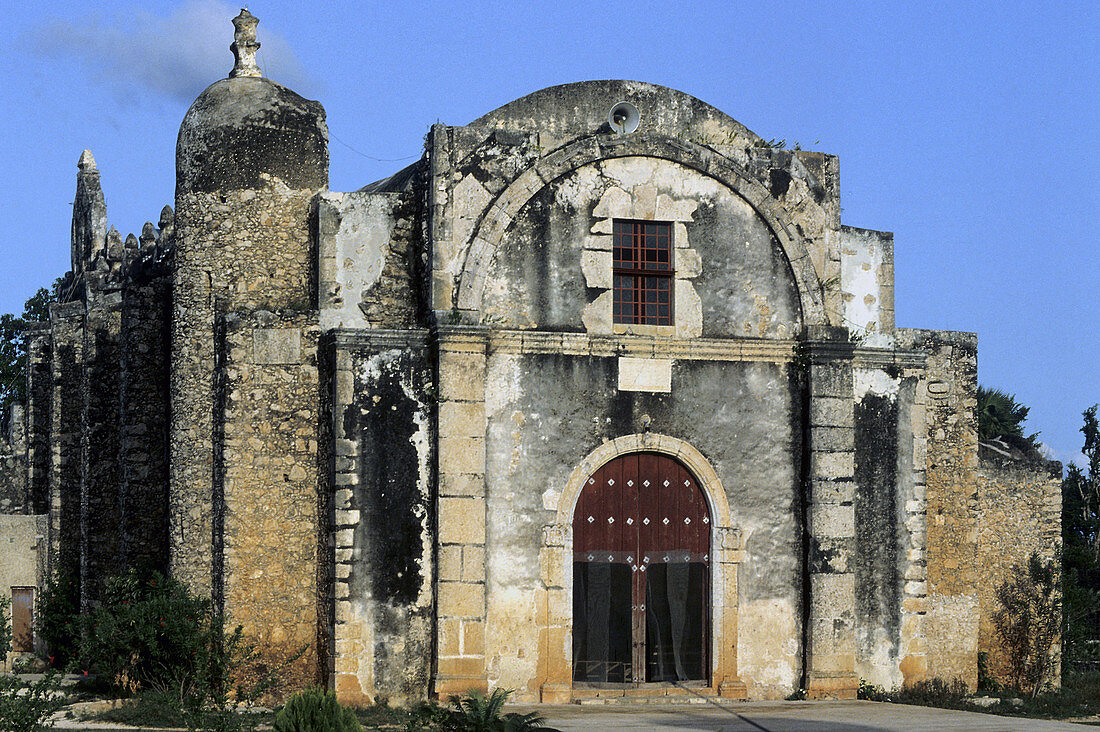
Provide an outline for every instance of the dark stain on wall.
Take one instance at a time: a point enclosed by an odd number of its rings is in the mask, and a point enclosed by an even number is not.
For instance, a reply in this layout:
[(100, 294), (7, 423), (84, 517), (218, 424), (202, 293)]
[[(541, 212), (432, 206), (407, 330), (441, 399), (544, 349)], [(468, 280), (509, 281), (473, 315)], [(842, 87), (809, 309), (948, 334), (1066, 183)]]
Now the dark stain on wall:
[[(746, 560), (739, 573), (741, 601), (781, 598), (797, 603), (801, 561), (797, 509), (800, 450), (796, 440), (799, 408), (791, 391), (797, 383), (787, 365), (678, 360), (673, 367), (672, 394), (618, 391), (616, 358), (551, 354), (522, 355), (516, 367), (521, 379), (512, 397), (488, 413), (487, 479), (489, 514), (542, 517), (504, 532), (489, 525), (490, 543), (527, 565), (534, 584), (538, 567), (529, 547), (539, 545), (541, 526), (553, 519), (541, 502), (547, 485), (565, 485), (573, 468), (605, 441), (643, 431), (642, 416), (649, 416), (649, 431), (679, 438), (699, 450), (716, 470), (726, 492), (736, 525), (753, 528), (748, 540)], [(489, 379), (496, 377), (491, 362)]]
[[(424, 420), (426, 372), (421, 363), (412, 355), (403, 353), (390, 360), (381, 359), (377, 375), (366, 384), (361, 384), (355, 407), (346, 411), (346, 419), (358, 420), (358, 424), (344, 426), (355, 428), (361, 441), (360, 484), (356, 492), (356, 504), (361, 512), (361, 521), (356, 530), (355, 543), (362, 548), (366, 568), (365, 575), (354, 568), (350, 580), (353, 594), (370, 594), (376, 601), (404, 605), (415, 604), (423, 582), (423, 523), (429, 512), (428, 497), (421, 492), (420, 458), (411, 438), (419, 430), (418, 421)], [(407, 394), (406, 388), (415, 389), (414, 396)]]
[[(899, 575), (899, 559), (897, 476), (898, 412), (897, 399), (869, 393), (855, 403), (855, 486), (854, 504), (856, 535), (856, 623), (865, 628), (885, 628), (896, 648), (900, 638), (900, 622), (902, 581)], [(874, 634), (857, 634), (857, 638), (870, 642)], [(874, 649), (868, 645), (859, 650), (869, 656)]]

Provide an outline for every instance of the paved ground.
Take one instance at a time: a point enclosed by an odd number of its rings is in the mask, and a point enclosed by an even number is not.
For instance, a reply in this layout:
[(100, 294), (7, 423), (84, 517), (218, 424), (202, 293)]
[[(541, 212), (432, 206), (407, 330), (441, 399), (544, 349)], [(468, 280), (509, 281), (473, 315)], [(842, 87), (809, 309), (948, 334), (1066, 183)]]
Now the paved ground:
[[(507, 706), (508, 711), (538, 711), (546, 718), (548, 725), (563, 732), (598, 732), (621, 730), (656, 732), (685, 732), (696, 730), (715, 732), (859, 732), (882, 731), (911, 732), (1054, 732), (1060, 730), (1083, 732), (1090, 727), (1066, 722), (1023, 719), (978, 713), (905, 705), (858, 701), (836, 702), (811, 702), (804, 701), (670, 705), (575, 705)], [(62, 712), (54, 718), (58, 729), (108, 730), (134, 732), (140, 728), (66, 719)]]
[(759, 702), (738, 704), (602, 706), (574, 705), (544, 705), (536, 707), (516, 707), (517, 711), (540, 711), (551, 726), (564, 732), (601, 732), (605, 730), (645, 730), (649, 732), (683, 732), (689, 730), (721, 732), (858, 732), (887, 730), (901, 732), (995, 732), (1076, 730), (1082, 732), (1089, 727), (1067, 722), (1022, 719), (977, 713), (904, 705), (859, 701), (833, 702), (803, 702)]

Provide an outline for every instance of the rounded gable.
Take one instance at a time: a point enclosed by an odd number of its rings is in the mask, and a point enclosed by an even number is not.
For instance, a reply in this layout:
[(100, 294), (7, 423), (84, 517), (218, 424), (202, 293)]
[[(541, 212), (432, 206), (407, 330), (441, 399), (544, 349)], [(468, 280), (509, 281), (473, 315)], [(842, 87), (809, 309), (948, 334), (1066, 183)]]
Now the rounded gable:
[(553, 86), (532, 93), (508, 103), (470, 123), (470, 127), (536, 130), (564, 140), (601, 131), (610, 132), (608, 114), (613, 106), (622, 101), (631, 103), (638, 109), (640, 116), (637, 132), (691, 140), (710, 146), (756, 147), (762, 144), (762, 139), (727, 114), (689, 94), (666, 87), (643, 82), (620, 80), (594, 80)]

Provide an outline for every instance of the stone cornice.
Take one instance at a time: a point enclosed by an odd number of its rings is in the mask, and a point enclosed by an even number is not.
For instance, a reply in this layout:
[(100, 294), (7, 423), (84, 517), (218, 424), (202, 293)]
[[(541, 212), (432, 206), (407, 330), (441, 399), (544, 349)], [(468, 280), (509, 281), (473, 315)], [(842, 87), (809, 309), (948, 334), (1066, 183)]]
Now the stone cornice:
[[(578, 356), (654, 358), (684, 360), (787, 363), (795, 359), (798, 340), (728, 339), (683, 339), (655, 336), (595, 335), (582, 333), (523, 330), (496, 330), (484, 326), (442, 325), (431, 329), (390, 330), (334, 329), (327, 336), (337, 348), (366, 348), (373, 350), (400, 348), (422, 349), (434, 341), (449, 350), (487, 349), (491, 352), (526, 354), (557, 354)], [(858, 347), (853, 344), (815, 341), (807, 344), (815, 361), (849, 360), (857, 368), (924, 368), (928, 354), (918, 350)]]
[(653, 336), (595, 335), (580, 333), (512, 330), (492, 331), (489, 337), (490, 352), (548, 354), (559, 353), (565, 355), (608, 357), (627, 356), (639, 358), (658, 358), (684, 360), (744, 361), (786, 362), (793, 359), (796, 341), (791, 340), (723, 339), (683, 339)]
[(924, 369), (928, 355), (924, 351), (905, 349), (885, 349), (879, 348), (857, 347), (853, 353), (853, 362), (856, 367), (865, 368), (877, 368), (894, 367)]
[(430, 332), (426, 329), (404, 330), (380, 329), (376, 330), (362, 329), (334, 329), (329, 332), (328, 337), (337, 349), (362, 348), (377, 350), (400, 348), (422, 349), (428, 345)]

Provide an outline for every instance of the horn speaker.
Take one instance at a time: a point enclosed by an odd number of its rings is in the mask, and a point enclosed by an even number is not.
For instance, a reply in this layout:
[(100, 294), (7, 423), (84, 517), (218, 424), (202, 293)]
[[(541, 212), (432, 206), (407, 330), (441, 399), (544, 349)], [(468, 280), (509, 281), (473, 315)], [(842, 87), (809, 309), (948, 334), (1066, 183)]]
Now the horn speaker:
[(637, 108), (631, 103), (624, 101), (620, 101), (611, 108), (608, 114), (608, 122), (612, 130), (619, 134), (625, 134), (634, 132), (638, 128), (640, 121), (640, 114)]

